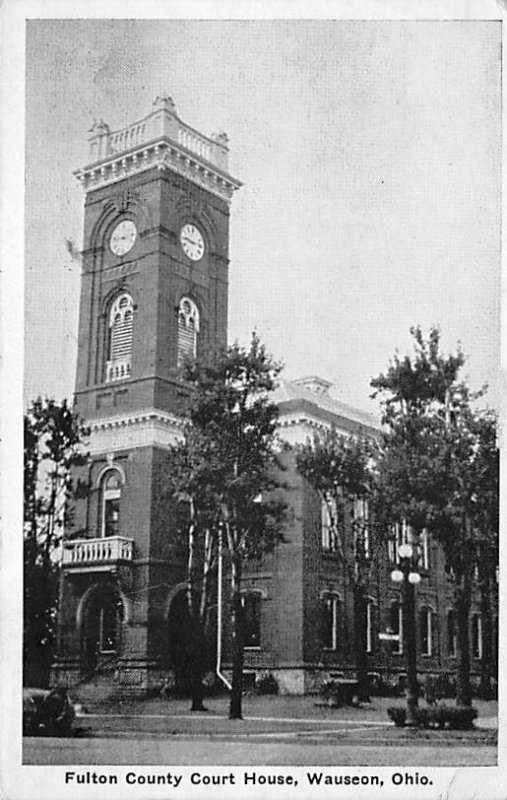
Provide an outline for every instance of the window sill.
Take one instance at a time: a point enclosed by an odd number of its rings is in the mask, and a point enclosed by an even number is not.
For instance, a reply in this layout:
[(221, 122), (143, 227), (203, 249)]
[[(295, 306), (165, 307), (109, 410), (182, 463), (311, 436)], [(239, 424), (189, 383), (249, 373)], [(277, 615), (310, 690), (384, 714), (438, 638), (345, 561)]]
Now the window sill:
[(244, 646), (244, 650), (247, 651), (259, 651), (262, 649), (261, 646)]

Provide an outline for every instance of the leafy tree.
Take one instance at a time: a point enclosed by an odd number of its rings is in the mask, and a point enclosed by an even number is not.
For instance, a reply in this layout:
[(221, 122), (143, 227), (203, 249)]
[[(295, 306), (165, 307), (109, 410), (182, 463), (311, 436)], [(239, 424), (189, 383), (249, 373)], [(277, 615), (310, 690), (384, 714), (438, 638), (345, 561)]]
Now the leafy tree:
[(60, 403), (54, 400), (38, 398), (32, 402), (24, 416), (24, 629), (23, 652), (25, 681), (48, 682), (58, 598), (58, 567), (56, 549), (61, 539), (61, 532), (66, 519), (66, 501), (83, 488), (75, 484), (70, 476), (72, 467), (82, 465), (86, 460), (82, 447), (83, 438), (89, 433), (64, 400)]
[(481, 464), (486, 455), (481, 438), (482, 417), (473, 404), (483, 393), (472, 394), (466, 384), (458, 378), (465, 359), (460, 349), (453, 355), (443, 356), (440, 349), (440, 332), (434, 327), (425, 341), (420, 328), (412, 328), (416, 355), (400, 359), (396, 354), (387, 372), (372, 381), (372, 385), (383, 398), (384, 420), (387, 427), (379, 467), (379, 485), (385, 506), (393, 522), (404, 520), (412, 527), (415, 545), (424, 529), (430, 531), (443, 549), (447, 569), (453, 581), (454, 601), (457, 623), (457, 705), (471, 705), (469, 621), (474, 567), (477, 562), (479, 543), (484, 535), (484, 521), (478, 500), (484, 468)]
[(494, 696), (493, 681), (497, 676), (497, 657), (494, 632), (493, 607), (498, 601), (498, 589), (497, 574), (499, 559), (499, 542), (498, 538), (499, 520), (499, 452), (497, 442), (497, 423), (496, 414), (489, 410), (474, 416), (472, 422), (477, 443), (477, 447), (473, 464), (474, 473), (473, 478), (476, 489), (474, 500), (474, 520), (477, 542), (477, 572), (480, 600), (482, 627), (481, 694), (486, 699)]
[[(230, 718), (242, 718), (241, 706), (244, 656), (243, 612), (241, 591), (244, 562), (269, 552), (281, 537), (281, 527), (285, 514), (285, 503), (275, 495), (279, 484), (276, 471), (281, 467), (276, 452), (277, 406), (268, 399), (281, 368), (270, 356), (254, 333), (248, 351), (235, 344), (211, 360), (187, 364), (184, 375), (192, 388), (188, 409), (188, 423), (182, 443), (175, 448), (173, 455), (179, 465), (178, 486), (172, 488), (190, 499), (190, 523), (188, 530), (187, 598), (190, 605), (195, 585), (194, 569), (196, 562), (193, 555), (199, 538), (209, 536), (209, 554), (216, 550), (219, 531), (227, 551), (230, 573), (231, 634), (232, 642), (232, 687), (230, 705)], [(210, 560), (206, 558), (200, 561), (205, 573), (209, 574)]]
[(192, 699), (191, 711), (205, 711), (203, 701), (203, 678), (209, 663), (210, 650), (208, 632), (208, 615), (213, 584), (213, 568), (216, 562), (218, 533), (220, 522), (220, 513), (216, 500), (214, 476), (216, 454), (210, 452), (210, 443), (198, 428), (187, 422), (185, 426), (183, 440), (172, 448), (169, 458), (167, 480), (169, 492), (176, 502), (178, 529), (186, 548), (186, 615), (181, 627), (185, 629), (183, 639), (175, 656), (176, 668), (186, 677)]
[[(367, 606), (367, 589), (376, 560), (376, 553), (372, 550), (378, 546), (378, 538), (370, 535), (372, 520), (353, 514), (354, 501), (371, 501), (374, 487), (373, 458), (376, 449), (374, 440), (363, 437), (341, 437), (333, 426), (323, 434), (315, 434), (313, 440), (296, 447), (296, 464), (299, 472), (317, 492), (327, 511), (331, 531), (347, 577), (353, 588), (354, 607), (355, 655), (359, 699), (369, 700), (368, 672), (366, 634)], [(348, 541), (346, 533), (350, 529), (352, 542)]]

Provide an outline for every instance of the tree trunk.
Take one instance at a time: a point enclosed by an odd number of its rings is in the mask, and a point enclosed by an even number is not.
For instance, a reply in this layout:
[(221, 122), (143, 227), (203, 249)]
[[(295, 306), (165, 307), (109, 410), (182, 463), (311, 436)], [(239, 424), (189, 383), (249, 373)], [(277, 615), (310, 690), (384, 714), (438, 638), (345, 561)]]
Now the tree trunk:
[(204, 694), (203, 679), (206, 661), (206, 642), (203, 627), (198, 619), (190, 618), (190, 639), (187, 666), (189, 678), (191, 701), (191, 711), (203, 711), (207, 710), (203, 703)]
[(229, 715), (229, 719), (242, 719), (243, 666), (244, 662), (244, 652), (243, 641), (244, 637), (243, 622), (243, 610), (241, 600), (241, 567), (240, 560), (236, 557), (231, 558), (231, 592), (232, 596), (231, 619), (232, 649), (232, 685)]
[(354, 587), (354, 617), (355, 631), (354, 636), (355, 648), (356, 676), (358, 683), (358, 697), (360, 701), (366, 702), (370, 702), (369, 691), (368, 662), (366, 634), (367, 616), (367, 602), (364, 594), (364, 590), (362, 584), (356, 584)]
[(480, 602), (482, 629), (481, 678), (480, 683), (481, 698), (489, 700), (493, 697), (493, 692), (492, 683), (494, 672), (494, 662), (496, 655), (493, 651), (493, 635), (492, 612), (491, 595), (492, 583), (489, 574), (481, 575), (480, 590), (481, 595)]
[(470, 578), (467, 571), (458, 578), (455, 590), (455, 607), (457, 622), (457, 663), (456, 686), (456, 706), (472, 706), (472, 695), (470, 679), (470, 644), (469, 625), (471, 594)]

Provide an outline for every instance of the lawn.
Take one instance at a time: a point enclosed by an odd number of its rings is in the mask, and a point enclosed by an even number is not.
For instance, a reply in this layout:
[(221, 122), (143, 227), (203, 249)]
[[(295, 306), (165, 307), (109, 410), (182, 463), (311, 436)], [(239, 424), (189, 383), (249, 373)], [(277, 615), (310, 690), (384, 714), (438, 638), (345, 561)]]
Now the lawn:
[[(247, 693), (243, 699), (243, 720), (228, 720), (229, 701), (227, 695), (211, 697), (206, 700), (207, 713), (191, 713), (189, 699), (155, 697), (148, 699), (120, 698), (113, 692), (88, 685), (70, 693), (74, 700), (82, 703), (85, 714), (79, 721), (84, 725), (99, 726), (103, 735), (113, 735), (121, 724), (122, 729), (157, 736), (163, 731), (176, 735), (227, 736), (267, 736), (276, 734), (282, 738), (303, 735), (311, 740), (313, 732), (317, 736), (355, 737), (364, 742), (378, 742), (379, 734), (393, 744), (422, 742), (459, 743), (483, 743), (494, 744), (496, 735), (495, 720), (498, 711), (496, 702), (474, 701), (480, 715), (474, 731), (433, 731), (398, 729), (391, 724), (387, 715), (387, 706), (395, 704), (404, 704), (404, 698), (373, 697), (371, 703), (365, 703), (358, 707), (330, 708), (321, 704), (317, 696), (260, 696)], [(94, 719), (93, 715), (100, 715), (100, 719)]]

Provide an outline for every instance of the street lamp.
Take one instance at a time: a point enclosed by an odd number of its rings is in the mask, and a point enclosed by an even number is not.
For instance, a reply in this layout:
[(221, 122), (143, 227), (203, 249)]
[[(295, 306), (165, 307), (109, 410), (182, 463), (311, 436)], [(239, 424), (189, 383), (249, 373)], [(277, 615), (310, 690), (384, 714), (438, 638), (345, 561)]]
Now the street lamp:
[(418, 703), (418, 694), (417, 667), (416, 636), (415, 587), (421, 580), (421, 576), (413, 567), (414, 549), (411, 544), (406, 543), (398, 546), (399, 567), (391, 572), (391, 579), (396, 583), (402, 583), (402, 596), (403, 622), (402, 626), (403, 640), (403, 649), (405, 654), (407, 677), (407, 708), (406, 725), (413, 726), (417, 724), (416, 715), (416, 710)]

